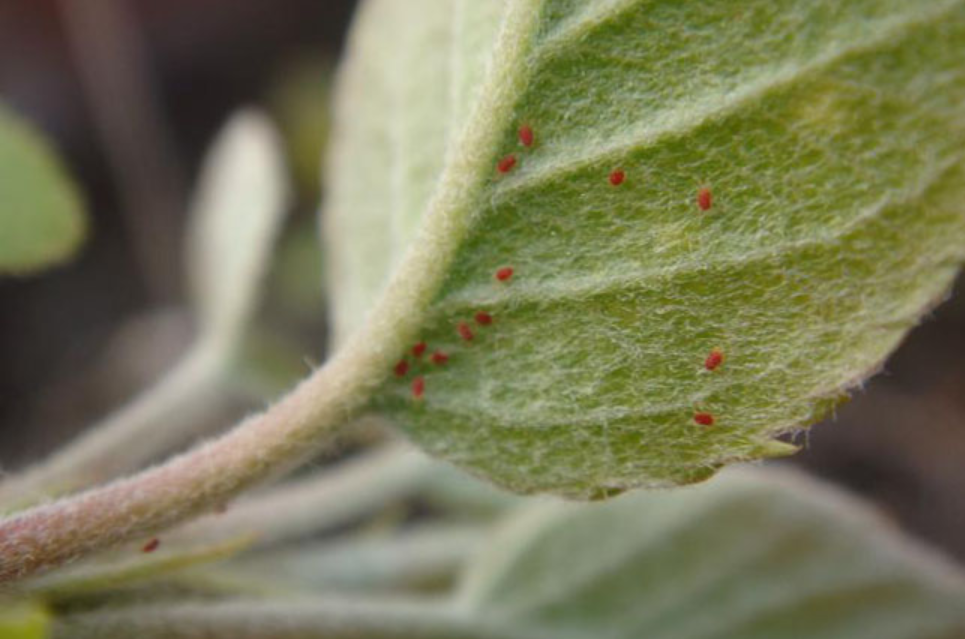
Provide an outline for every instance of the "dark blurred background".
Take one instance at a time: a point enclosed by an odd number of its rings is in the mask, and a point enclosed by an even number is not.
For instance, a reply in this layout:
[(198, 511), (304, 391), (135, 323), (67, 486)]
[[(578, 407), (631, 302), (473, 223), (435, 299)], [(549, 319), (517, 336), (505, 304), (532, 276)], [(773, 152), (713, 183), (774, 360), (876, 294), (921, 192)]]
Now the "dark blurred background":
[[(67, 266), (29, 278), (0, 280), (0, 468), (12, 470), (47, 452), (160, 374), (187, 345), (193, 329), (185, 311), (181, 248), (187, 197), (204, 149), (229, 114), (241, 105), (255, 104), (268, 109), (285, 132), (298, 198), (268, 283), (254, 351), (277, 350), (272, 369), (278, 387), (320, 360), (325, 337), (323, 292), (314, 218), (318, 199), (318, 160), (326, 129), (325, 107), (332, 65), (342, 45), (355, 2), (348, 0), (0, 0), (0, 98), (44, 128), (55, 140), (86, 195), (91, 217), (91, 234), (79, 257)], [(830, 423), (814, 427), (794, 462), (873, 500), (902, 525), (965, 562), (965, 288), (960, 281), (956, 294), (917, 329), (887, 365)]]

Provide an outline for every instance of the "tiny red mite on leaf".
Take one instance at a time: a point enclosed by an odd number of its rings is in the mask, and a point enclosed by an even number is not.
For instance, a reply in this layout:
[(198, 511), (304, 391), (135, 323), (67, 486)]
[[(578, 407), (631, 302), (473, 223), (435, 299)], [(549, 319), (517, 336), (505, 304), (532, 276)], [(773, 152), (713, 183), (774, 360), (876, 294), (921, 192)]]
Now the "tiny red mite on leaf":
[(531, 147), (534, 142), (534, 133), (531, 127), (523, 125), (518, 132), (518, 137), (521, 144), (526, 147)]
[(423, 377), (419, 376), (414, 379), (411, 387), (413, 399), (422, 399), (425, 389), (425, 381)]
[(412, 355), (417, 358), (421, 357), (425, 352), (427, 348), (427, 344), (424, 342), (419, 342), (413, 346), (412, 351)]
[(497, 170), (501, 173), (507, 173), (512, 170), (516, 163), (516, 156), (512, 154), (506, 156), (497, 163)]
[(460, 322), (457, 327), (457, 331), (462, 338), (467, 341), (470, 341), (475, 337), (469, 325), (465, 322)]
[(145, 544), (142, 548), (142, 552), (146, 553), (150, 553), (154, 551), (158, 548), (160, 544), (160, 540), (157, 538), (153, 538)]
[(444, 364), (448, 361), (449, 357), (445, 352), (437, 350), (431, 356), (431, 361), (435, 364), (440, 365)]
[(496, 279), (503, 282), (508, 281), (512, 277), (514, 272), (513, 268), (509, 267), (504, 267), (497, 270), (495, 275)]
[(699, 412), (694, 415), (694, 422), (700, 425), (705, 426), (710, 426), (714, 424), (715, 420), (714, 416), (712, 414), (704, 412)]
[(619, 186), (624, 182), (626, 175), (623, 170), (614, 170), (609, 176), (609, 181), (611, 185), (615, 186)]
[(710, 188), (703, 188), (698, 191), (697, 201), (699, 208), (703, 211), (708, 211), (712, 206), (712, 194)]
[(409, 364), (404, 358), (396, 364), (394, 368), (394, 373), (397, 377), (401, 377), (405, 376), (409, 369)]
[(493, 321), (492, 315), (486, 312), (480, 311), (475, 314), (475, 320), (478, 324), (483, 325), (491, 325)]
[(724, 359), (723, 353), (717, 349), (713, 349), (706, 358), (704, 364), (706, 370), (710, 371), (714, 370), (723, 363)]

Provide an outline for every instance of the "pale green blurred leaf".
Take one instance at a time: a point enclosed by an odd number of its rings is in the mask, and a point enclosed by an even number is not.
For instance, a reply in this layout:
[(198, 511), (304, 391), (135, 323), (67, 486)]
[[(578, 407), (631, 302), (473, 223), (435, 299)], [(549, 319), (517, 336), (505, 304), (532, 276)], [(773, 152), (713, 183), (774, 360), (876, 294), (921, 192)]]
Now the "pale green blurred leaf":
[(206, 157), (192, 209), (189, 237), (188, 265), (195, 305), (207, 336), (230, 343), (236, 339), (254, 311), (259, 286), (268, 266), (275, 238), (280, 228), (288, 202), (288, 183), (280, 140), (271, 122), (259, 111), (245, 110), (233, 116), (220, 134)]
[[(786, 454), (794, 449), (773, 437), (814, 423), (876, 368), (948, 288), (965, 256), (965, 6), (963, 0), (713, 0), (701, 3), (648, 0), (367, 1), (361, 10), (337, 90), (326, 224), (336, 338), (340, 342), (359, 325), (397, 263), (427, 265), (392, 282), (393, 299), (409, 300), (405, 324), (423, 327), (411, 337), (451, 356), (444, 367), (411, 360), (408, 375), (392, 377), (374, 403), (425, 449), (518, 492), (550, 491), (590, 499), (636, 486), (662, 486), (701, 481), (727, 462)], [(520, 125), (532, 126), (537, 142), (529, 149), (516, 139)], [(725, 362), (711, 373), (703, 365), (712, 349), (722, 349)], [(713, 208), (702, 212), (696, 201), (701, 188), (713, 190)], [(416, 374), (425, 377), (425, 397), (414, 401), (410, 387)], [(511, 153), (518, 159), (510, 173), (499, 174), (496, 163)], [(493, 274), (504, 265), (516, 269), (511, 281), (497, 282)], [(492, 314), (493, 324), (483, 327), (472, 319), (479, 310)], [(475, 338), (467, 343), (456, 331), (466, 321)], [(696, 413), (713, 415), (713, 427), (695, 424)], [(621, 186), (608, 181), (613, 170), (626, 172)]]
[(965, 636), (965, 583), (961, 574), (925, 549), (904, 538), (862, 504), (806, 477), (787, 472), (730, 472), (707, 484), (682, 491), (635, 493), (601, 504), (574, 505), (558, 502), (544, 503), (518, 514), (470, 566), (461, 600), (468, 614), (510, 627), (529, 627), (576, 639), (949, 639)]
[[(142, 639), (269, 637), (399, 639), (959, 639), (965, 635), (965, 582), (959, 569), (905, 537), (866, 506), (828, 486), (789, 471), (729, 471), (708, 484), (676, 491), (638, 492), (599, 504), (577, 504), (535, 498), (508, 517), (496, 533), (487, 535), (480, 550), (465, 554), (470, 563), (454, 598), (365, 595), (299, 596), (297, 592), (243, 599), (149, 604), (70, 615), (61, 621), (62, 636), (74, 639), (136, 636)], [(329, 578), (384, 576), (407, 563), (396, 557), (370, 572), (362, 555), (306, 557), (305, 546), (276, 565), (267, 562), (260, 574), (271, 584), (274, 569), (306, 571), (309, 587), (330, 586)], [(426, 551), (444, 558), (446, 550), (412, 548), (414, 556)], [(395, 555), (402, 546), (383, 548)]]
[(36, 602), (24, 601), (11, 601), (0, 599), (0, 638), (5, 639), (45, 639), (49, 636), (50, 616), (46, 609)]
[(41, 576), (18, 585), (18, 590), (48, 601), (64, 601), (127, 587), (161, 578), (190, 568), (221, 561), (245, 550), (252, 545), (254, 538), (250, 535), (241, 534), (218, 542), (188, 545), (178, 544), (169, 548), (163, 540), (157, 552), (144, 553), (139, 549), (127, 549), (109, 556), (95, 559)]
[(79, 193), (49, 144), (36, 129), (7, 109), (0, 105), (0, 274), (26, 274), (61, 262), (72, 256), (79, 247), (85, 235), (86, 219)]

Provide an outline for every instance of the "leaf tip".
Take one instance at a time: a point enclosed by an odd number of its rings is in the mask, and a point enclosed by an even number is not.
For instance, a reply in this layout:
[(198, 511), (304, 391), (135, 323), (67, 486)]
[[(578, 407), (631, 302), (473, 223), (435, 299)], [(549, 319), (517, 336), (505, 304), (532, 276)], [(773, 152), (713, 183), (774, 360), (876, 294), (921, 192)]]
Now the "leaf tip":
[(781, 458), (793, 455), (800, 451), (801, 447), (790, 443), (779, 440), (769, 440), (760, 445), (754, 452), (755, 456), (764, 459)]

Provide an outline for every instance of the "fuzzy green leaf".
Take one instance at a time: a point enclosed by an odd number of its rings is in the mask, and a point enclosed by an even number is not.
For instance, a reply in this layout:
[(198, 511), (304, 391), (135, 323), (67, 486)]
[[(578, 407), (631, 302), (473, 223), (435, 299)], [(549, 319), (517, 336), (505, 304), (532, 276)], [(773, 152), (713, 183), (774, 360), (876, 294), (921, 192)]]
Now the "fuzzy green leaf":
[(60, 262), (70, 257), (80, 245), (85, 235), (85, 217), (80, 195), (46, 140), (30, 125), (7, 109), (0, 107), (0, 274), (26, 274)]
[(965, 581), (941, 560), (892, 531), (889, 524), (852, 499), (803, 476), (785, 472), (727, 473), (715, 482), (685, 491), (636, 493), (602, 504), (545, 503), (516, 516), (470, 566), (462, 598), (468, 615), (511, 627), (541, 628), (545, 636), (674, 639), (926, 639), (963, 636), (965, 632)]
[[(425, 449), (518, 492), (550, 491), (588, 499), (632, 487), (683, 484), (706, 478), (727, 462), (786, 454), (794, 449), (773, 439), (815, 422), (876, 368), (951, 283), (965, 255), (965, 6), (963, 0), (712, 0), (704, 3), (654, 0), (369, 1), (362, 10), (339, 83), (327, 219), (331, 281), (338, 341), (359, 324), (396, 264), (430, 264), (391, 281), (397, 300), (409, 291), (413, 308), (384, 308), (422, 326), (412, 337), (450, 355), (445, 366), (409, 358), (409, 371), (388, 381), (374, 403)], [(523, 124), (536, 133), (531, 148), (516, 140)], [(724, 363), (708, 372), (704, 359), (718, 348)], [(410, 386), (417, 374), (424, 378), (424, 397), (415, 400)], [(504, 175), (496, 165), (511, 153), (517, 163)], [(702, 188), (712, 193), (709, 211), (697, 204)], [(508, 282), (493, 277), (504, 265), (515, 269)], [(463, 321), (475, 337), (466, 342), (457, 331)], [(473, 319), (480, 310), (493, 317), (489, 326)], [(619, 169), (626, 179), (615, 187), (608, 177)]]

